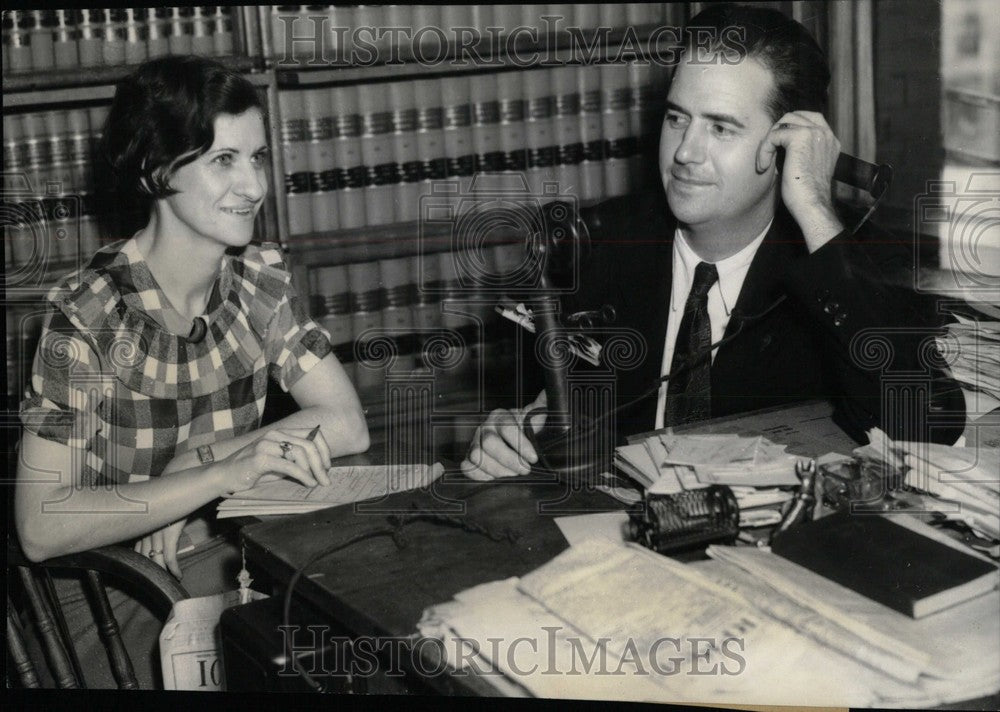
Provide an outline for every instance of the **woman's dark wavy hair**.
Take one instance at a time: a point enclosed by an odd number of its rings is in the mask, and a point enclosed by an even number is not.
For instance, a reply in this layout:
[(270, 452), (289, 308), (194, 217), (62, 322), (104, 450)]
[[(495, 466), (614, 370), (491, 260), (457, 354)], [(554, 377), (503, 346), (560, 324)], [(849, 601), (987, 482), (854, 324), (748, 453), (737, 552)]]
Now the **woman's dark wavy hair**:
[(266, 115), (265, 105), (254, 86), (242, 75), (213, 60), (192, 56), (167, 56), (146, 62), (119, 82), (103, 131), (102, 152), (112, 172), (115, 187), (121, 193), (149, 200), (166, 197), (175, 193), (168, 184), (175, 171), (207, 152), (214, 141), (213, 122), (220, 113), (237, 115), (255, 107)]
[[(690, 50), (694, 40), (691, 30), (695, 28), (708, 28), (715, 39), (707, 49), (718, 52), (737, 49), (739, 58), (754, 58), (770, 70), (774, 78), (775, 88), (765, 105), (773, 121), (777, 121), (787, 112), (805, 110), (826, 114), (828, 102), (827, 91), (830, 79), (830, 72), (827, 60), (821, 48), (802, 24), (771, 8), (725, 3), (710, 6), (691, 19), (688, 25), (686, 52)], [(721, 40), (731, 28), (741, 29), (746, 36), (738, 42)]]

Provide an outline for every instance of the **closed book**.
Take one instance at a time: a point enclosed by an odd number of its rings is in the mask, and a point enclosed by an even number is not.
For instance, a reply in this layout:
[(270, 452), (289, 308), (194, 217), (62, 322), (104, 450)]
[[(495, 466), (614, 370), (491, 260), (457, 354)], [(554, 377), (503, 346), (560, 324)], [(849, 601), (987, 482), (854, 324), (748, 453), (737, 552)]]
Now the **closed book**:
[(830, 580), (913, 618), (921, 618), (990, 591), (1000, 585), (1000, 569), (991, 563), (880, 515), (859, 515), (840, 512), (796, 527), (777, 537), (771, 547), (773, 552)]
[(283, 160), (285, 190), (287, 198), (288, 224), (289, 234), (295, 236), (307, 234), (313, 230), (310, 189), (309, 144), (306, 140), (307, 136), (307, 124), (303, 99), (303, 92), (292, 90), (278, 91), (278, 101), (281, 117), (280, 131)]

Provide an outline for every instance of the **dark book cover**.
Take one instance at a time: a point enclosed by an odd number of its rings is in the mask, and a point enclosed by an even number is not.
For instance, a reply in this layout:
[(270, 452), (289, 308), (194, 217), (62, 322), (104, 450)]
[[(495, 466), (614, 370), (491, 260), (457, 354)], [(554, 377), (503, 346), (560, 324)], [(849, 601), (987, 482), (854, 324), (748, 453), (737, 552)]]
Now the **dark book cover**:
[(771, 547), (773, 552), (858, 593), (912, 617), (919, 618), (977, 596), (994, 588), (1000, 579), (997, 566), (928, 537), (879, 515), (838, 513), (795, 527), (776, 539)]

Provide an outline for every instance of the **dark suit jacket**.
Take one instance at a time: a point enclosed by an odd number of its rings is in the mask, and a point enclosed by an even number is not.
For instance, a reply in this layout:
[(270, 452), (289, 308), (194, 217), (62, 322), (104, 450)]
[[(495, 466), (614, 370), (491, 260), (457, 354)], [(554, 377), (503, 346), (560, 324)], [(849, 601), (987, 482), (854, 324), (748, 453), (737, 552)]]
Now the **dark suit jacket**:
[[(936, 331), (935, 318), (907, 287), (912, 264), (908, 250), (872, 230), (855, 239), (846, 230), (810, 256), (796, 222), (781, 208), (753, 260), (724, 335), (736, 337), (720, 347), (711, 368), (711, 416), (716, 417), (815, 398), (829, 399), (836, 403), (838, 422), (859, 441), (870, 426), (880, 426), (893, 438), (955, 442), (964, 424), (964, 402), (958, 387), (935, 367), (926, 348)], [(563, 313), (611, 304), (618, 313), (614, 328), (635, 329), (645, 341), (645, 355), (636, 366), (616, 369), (617, 399), (620, 406), (648, 390), (660, 373), (669, 310), (672, 269), (672, 241), (676, 224), (661, 189), (639, 195), (614, 199), (582, 211), (591, 235), (592, 250), (581, 271), (577, 292), (563, 298)], [(616, 415), (619, 436), (651, 429), (655, 421), (656, 392)]]

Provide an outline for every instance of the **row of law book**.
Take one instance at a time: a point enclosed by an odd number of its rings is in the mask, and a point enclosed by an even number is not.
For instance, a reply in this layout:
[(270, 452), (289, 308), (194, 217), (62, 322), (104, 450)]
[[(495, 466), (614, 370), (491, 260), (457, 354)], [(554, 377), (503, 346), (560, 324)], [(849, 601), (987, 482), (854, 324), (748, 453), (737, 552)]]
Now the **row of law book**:
[[(314, 320), (329, 332), (336, 354), (361, 391), (381, 388), (388, 373), (405, 373), (418, 369), (430, 370), (458, 382), (472, 377), (478, 362), (490, 362), (505, 331), (499, 327), (495, 311), (496, 295), (475, 286), (464, 286), (460, 275), (469, 271), (471, 262), (468, 252), (447, 250), (405, 257), (310, 268), (309, 274), (310, 310)], [(475, 267), (499, 282), (520, 267), (522, 247), (517, 244), (499, 244), (482, 251)]]
[[(573, 65), (424, 79), (407, 79), (370, 84), (279, 91), (285, 191), (287, 195), (289, 232), (292, 236), (428, 219), (429, 212), (477, 197), (471, 190), (475, 173), (505, 173), (524, 177), (526, 197), (569, 196), (584, 204), (629, 193), (644, 185), (656, 154), (651, 149), (662, 113), (660, 105), (667, 79), (665, 69), (652, 63), (620, 63)], [(450, 197), (442, 195), (433, 185), (442, 180), (455, 181)]]
[(278, 66), (294, 66), (305, 68), (327, 64), (368, 64), (414, 60), (437, 61), (454, 53), (459, 47), (475, 52), (476, 56), (508, 54), (517, 43), (544, 44), (547, 38), (565, 36), (574, 31), (581, 42), (590, 45), (610, 31), (632, 28), (637, 39), (652, 28), (680, 21), (678, 9), (659, 3), (556, 4), (504, 4), (272, 6), (269, 25), (273, 56)]
[(234, 54), (233, 8), (226, 6), (209, 7), (110, 8), (94, 9), (5, 10), (3, 21), (3, 74), (89, 67), (131, 65), (168, 54), (195, 54), (205, 56), (225, 56)]
[(5, 182), (2, 200), (6, 211), (4, 248), (7, 265), (17, 267), (31, 264), (66, 265), (81, 257), (87, 257), (99, 248), (93, 168), (96, 164), (97, 148), (108, 109), (106, 104), (87, 108), (49, 109), (43, 111), (5, 114), (3, 118), (4, 143), (3, 166)]

